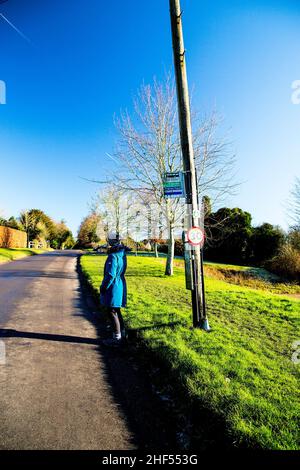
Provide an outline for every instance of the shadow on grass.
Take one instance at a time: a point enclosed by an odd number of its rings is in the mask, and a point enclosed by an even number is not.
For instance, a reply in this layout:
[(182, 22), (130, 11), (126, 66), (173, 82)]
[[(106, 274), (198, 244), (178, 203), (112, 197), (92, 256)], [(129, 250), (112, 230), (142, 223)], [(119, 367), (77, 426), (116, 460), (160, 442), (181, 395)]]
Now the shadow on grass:
[(142, 332), (149, 330), (166, 329), (173, 329), (177, 326), (183, 326), (183, 322), (175, 321), (177, 322), (167, 323), (159, 323), (145, 326), (137, 328), (132, 328), (128, 329), (128, 340), (131, 341), (135, 341), (139, 339)]
[[(165, 321), (129, 330), (129, 342), (125, 349), (111, 350), (100, 347), (99, 352), (101, 359), (106, 364), (108, 381), (111, 385), (115, 399), (121, 406), (129, 426), (133, 432), (139, 448), (155, 450), (177, 449), (183, 451), (222, 450), (232, 450), (237, 448), (228, 434), (228, 430), (224, 418), (213, 410), (207, 408), (204, 403), (200, 403), (195, 398), (189, 397), (185, 384), (183, 370), (179, 371), (168, 362), (168, 348), (164, 345), (158, 343), (154, 349), (149, 348), (141, 336), (144, 331), (166, 328), (171, 330), (178, 326), (187, 326), (181, 321)], [(86, 311), (85, 315), (96, 327), (100, 339), (107, 335), (104, 319), (99, 312), (97, 303), (98, 297), (81, 272), (80, 262), (78, 259), (78, 270), (81, 280), (81, 288), (79, 299), (80, 311)], [(83, 306), (88, 304), (88, 309)]]

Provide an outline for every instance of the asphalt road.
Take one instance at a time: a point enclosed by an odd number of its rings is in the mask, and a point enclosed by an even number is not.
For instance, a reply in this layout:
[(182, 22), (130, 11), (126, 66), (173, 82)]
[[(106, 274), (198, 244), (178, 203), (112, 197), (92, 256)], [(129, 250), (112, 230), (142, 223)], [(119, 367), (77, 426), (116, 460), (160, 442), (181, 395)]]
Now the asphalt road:
[(54, 252), (0, 265), (0, 341), (5, 344), (6, 362), (0, 366), (0, 449), (134, 449), (136, 445), (123, 410), (113, 391), (108, 375), (107, 367), (99, 351), (99, 339), (96, 326), (90, 320), (86, 305), (82, 300), (76, 265), (78, 252)]

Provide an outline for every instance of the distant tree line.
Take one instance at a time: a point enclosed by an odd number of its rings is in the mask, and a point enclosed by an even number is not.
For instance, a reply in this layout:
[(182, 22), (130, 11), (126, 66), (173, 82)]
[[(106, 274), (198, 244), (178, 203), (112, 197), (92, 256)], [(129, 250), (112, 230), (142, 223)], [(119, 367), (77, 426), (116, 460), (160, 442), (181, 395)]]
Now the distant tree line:
[[(239, 208), (230, 208), (224, 207), (215, 212), (207, 211), (205, 219), (205, 226), (207, 239), (205, 245), (205, 258), (212, 261), (236, 264), (261, 264), (265, 261), (270, 259), (277, 254), (280, 247), (284, 242), (287, 236), (281, 228), (268, 223), (264, 223), (256, 227), (252, 227), (251, 222), (251, 214)], [(77, 246), (80, 247), (91, 247), (106, 241), (106, 232), (109, 228), (107, 224), (106, 214), (97, 213), (93, 211), (83, 219), (79, 228)], [(155, 238), (149, 237), (140, 242), (140, 247), (146, 247), (147, 244), (153, 245), (156, 241), (159, 245), (159, 251), (167, 253), (168, 249), (167, 240), (162, 238)], [(183, 255), (183, 246), (180, 238), (175, 239), (175, 255)], [(116, 220), (116, 225), (120, 225), (120, 220)], [(208, 207), (210, 207), (210, 201), (207, 197)], [(110, 226), (111, 230), (115, 228), (112, 223)], [(128, 239), (133, 239), (129, 235)], [(127, 225), (124, 221), (123, 226)]]
[(11, 217), (7, 219), (0, 217), (0, 225), (12, 228), (26, 232), (27, 236), (27, 247), (32, 242), (36, 244), (41, 244), (55, 249), (72, 248), (75, 243), (72, 232), (67, 226), (64, 220), (57, 222), (40, 209), (29, 209), (31, 210), (22, 211), (18, 217)]

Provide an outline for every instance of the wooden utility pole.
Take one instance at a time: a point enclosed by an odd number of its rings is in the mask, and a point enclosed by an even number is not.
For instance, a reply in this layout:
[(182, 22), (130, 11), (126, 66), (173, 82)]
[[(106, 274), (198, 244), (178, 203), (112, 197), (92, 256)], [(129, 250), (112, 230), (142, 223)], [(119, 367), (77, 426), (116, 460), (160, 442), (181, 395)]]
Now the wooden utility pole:
[[(198, 193), (193, 146), (189, 95), (186, 69), (185, 52), (182, 28), (182, 12), (180, 6), (180, 0), (169, 0), (170, 8), (173, 50), (177, 92), (178, 109), (183, 165), (183, 169), (185, 173), (186, 189), (186, 202), (191, 208), (191, 226), (198, 225), (199, 215)], [(199, 327), (209, 331), (209, 327), (205, 312), (201, 284), (201, 254), (199, 246), (193, 248), (192, 259), (193, 288), (192, 293), (193, 323), (194, 327)]]

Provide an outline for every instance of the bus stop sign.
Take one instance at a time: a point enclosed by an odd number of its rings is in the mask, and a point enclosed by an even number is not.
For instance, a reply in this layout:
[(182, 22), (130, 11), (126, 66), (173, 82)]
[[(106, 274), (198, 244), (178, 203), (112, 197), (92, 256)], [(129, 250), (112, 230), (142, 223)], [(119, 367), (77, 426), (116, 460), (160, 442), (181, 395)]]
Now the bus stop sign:
[(163, 179), (164, 198), (185, 198), (186, 196), (185, 187), (184, 174), (181, 170), (177, 172), (173, 172), (165, 173)]

